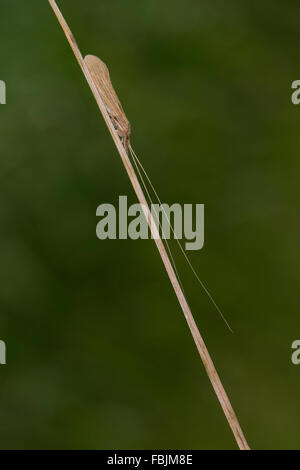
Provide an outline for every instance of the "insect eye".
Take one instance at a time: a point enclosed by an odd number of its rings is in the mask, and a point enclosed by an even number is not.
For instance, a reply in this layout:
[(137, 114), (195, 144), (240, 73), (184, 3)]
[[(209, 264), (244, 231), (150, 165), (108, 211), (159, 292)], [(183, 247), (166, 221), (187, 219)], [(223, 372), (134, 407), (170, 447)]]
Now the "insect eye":
[(117, 129), (118, 131), (119, 125), (118, 127), (118, 123), (115, 117), (113, 117), (112, 120), (113, 125), (116, 131)]

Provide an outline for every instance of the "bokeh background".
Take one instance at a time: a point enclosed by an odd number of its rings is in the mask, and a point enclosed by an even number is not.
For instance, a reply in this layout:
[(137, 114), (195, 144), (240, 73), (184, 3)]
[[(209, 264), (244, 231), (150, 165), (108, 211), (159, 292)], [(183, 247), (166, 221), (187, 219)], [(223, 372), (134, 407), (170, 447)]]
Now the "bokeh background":
[[(126, 174), (89, 89), (47, 1), (1, 1), (0, 79), (7, 82), (7, 105), (1, 106), (0, 175), (0, 336), (7, 344), (7, 366), (0, 366), (0, 448), (11, 449), (236, 449), (235, 442), (208, 380), (153, 241), (99, 241), (95, 235), (97, 206), (104, 202), (116, 204), (120, 195), (127, 195), (130, 203), (137, 202)], [(132, 125), (132, 143), (165, 203), (205, 203), (205, 246), (200, 252), (190, 252), (191, 259), (226, 314), (235, 334), (230, 333), (189, 271), (179, 252), (175, 255), (192, 309), (251, 446), (258, 449), (299, 449), (300, 367), (291, 364), (291, 342), (300, 337), (299, 300), (300, 269), (299, 248), (300, 108), (291, 103), (291, 82), (300, 78), (299, 43), (299, 2), (290, 0), (287, 4), (265, 0), (166, 0), (162, 1), (118, 0), (58, 1), (84, 53), (97, 54), (108, 64), (115, 87)]]

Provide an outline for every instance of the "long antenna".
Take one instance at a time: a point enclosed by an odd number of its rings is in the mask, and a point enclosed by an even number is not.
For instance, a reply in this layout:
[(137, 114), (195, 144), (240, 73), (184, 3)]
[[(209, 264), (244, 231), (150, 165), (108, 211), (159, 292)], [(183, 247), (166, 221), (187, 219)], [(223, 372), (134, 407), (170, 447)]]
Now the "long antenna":
[(148, 205), (134, 169), (130, 161), (126, 151), (111, 120), (95, 83), (86, 65), (73, 35), (67, 23), (57, 5), (55, 0), (48, 0), (64, 32), (91, 89), (118, 151), (138, 199), (140, 203), (157, 247), (174, 290), (183, 312), (195, 343), (209, 378), (237, 443), (241, 450), (249, 450), (250, 448), (246, 440), (235, 413), (213, 363), (209, 353), (196, 324), (169, 258), (155, 222)]

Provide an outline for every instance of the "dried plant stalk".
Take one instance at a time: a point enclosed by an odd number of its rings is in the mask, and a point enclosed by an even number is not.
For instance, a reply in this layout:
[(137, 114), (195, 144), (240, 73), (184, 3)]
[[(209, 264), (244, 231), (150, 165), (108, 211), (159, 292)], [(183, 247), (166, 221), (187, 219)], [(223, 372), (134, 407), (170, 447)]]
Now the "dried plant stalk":
[(129, 177), (138, 199), (143, 209), (148, 224), (170, 280), (185, 317), (196, 346), (215, 392), (238, 445), (241, 450), (250, 450), (235, 413), (217, 372), (209, 353), (196, 324), (191, 311), (179, 283), (152, 215), (140, 184), (127, 154), (127, 145), (129, 141), (130, 126), (116, 94), (110, 82), (108, 70), (105, 64), (99, 59), (92, 56), (88, 56), (84, 59), (69, 27), (57, 5), (55, 0), (48, 0), (60, 24), (77, 59), (87, 81), (91, 89), (118, 151)]

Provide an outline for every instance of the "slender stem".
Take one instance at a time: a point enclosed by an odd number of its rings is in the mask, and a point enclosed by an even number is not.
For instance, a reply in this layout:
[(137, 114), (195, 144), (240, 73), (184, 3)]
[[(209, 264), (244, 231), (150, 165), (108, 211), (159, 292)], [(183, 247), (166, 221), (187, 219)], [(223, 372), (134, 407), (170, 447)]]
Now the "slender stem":
[(142, 207), (150, 229), (174, 290), (183, 312), (197, 348), (207, 373), (218, 399), (238, 445), (241, 450), (250, 450), (232, 406), (216, 370), (213, 362), (196, 324), (191, 311), (179, 283), (165, 248), (141, 187), (133, 167), (116, 131), (110, 119), (105, 106), (94, 82), (86, 65), (73, 35), (68, 25), (54, 0), (49, 0), (49, 2), (69, 42), (95, 98), (116, 146), (138, 199)]

